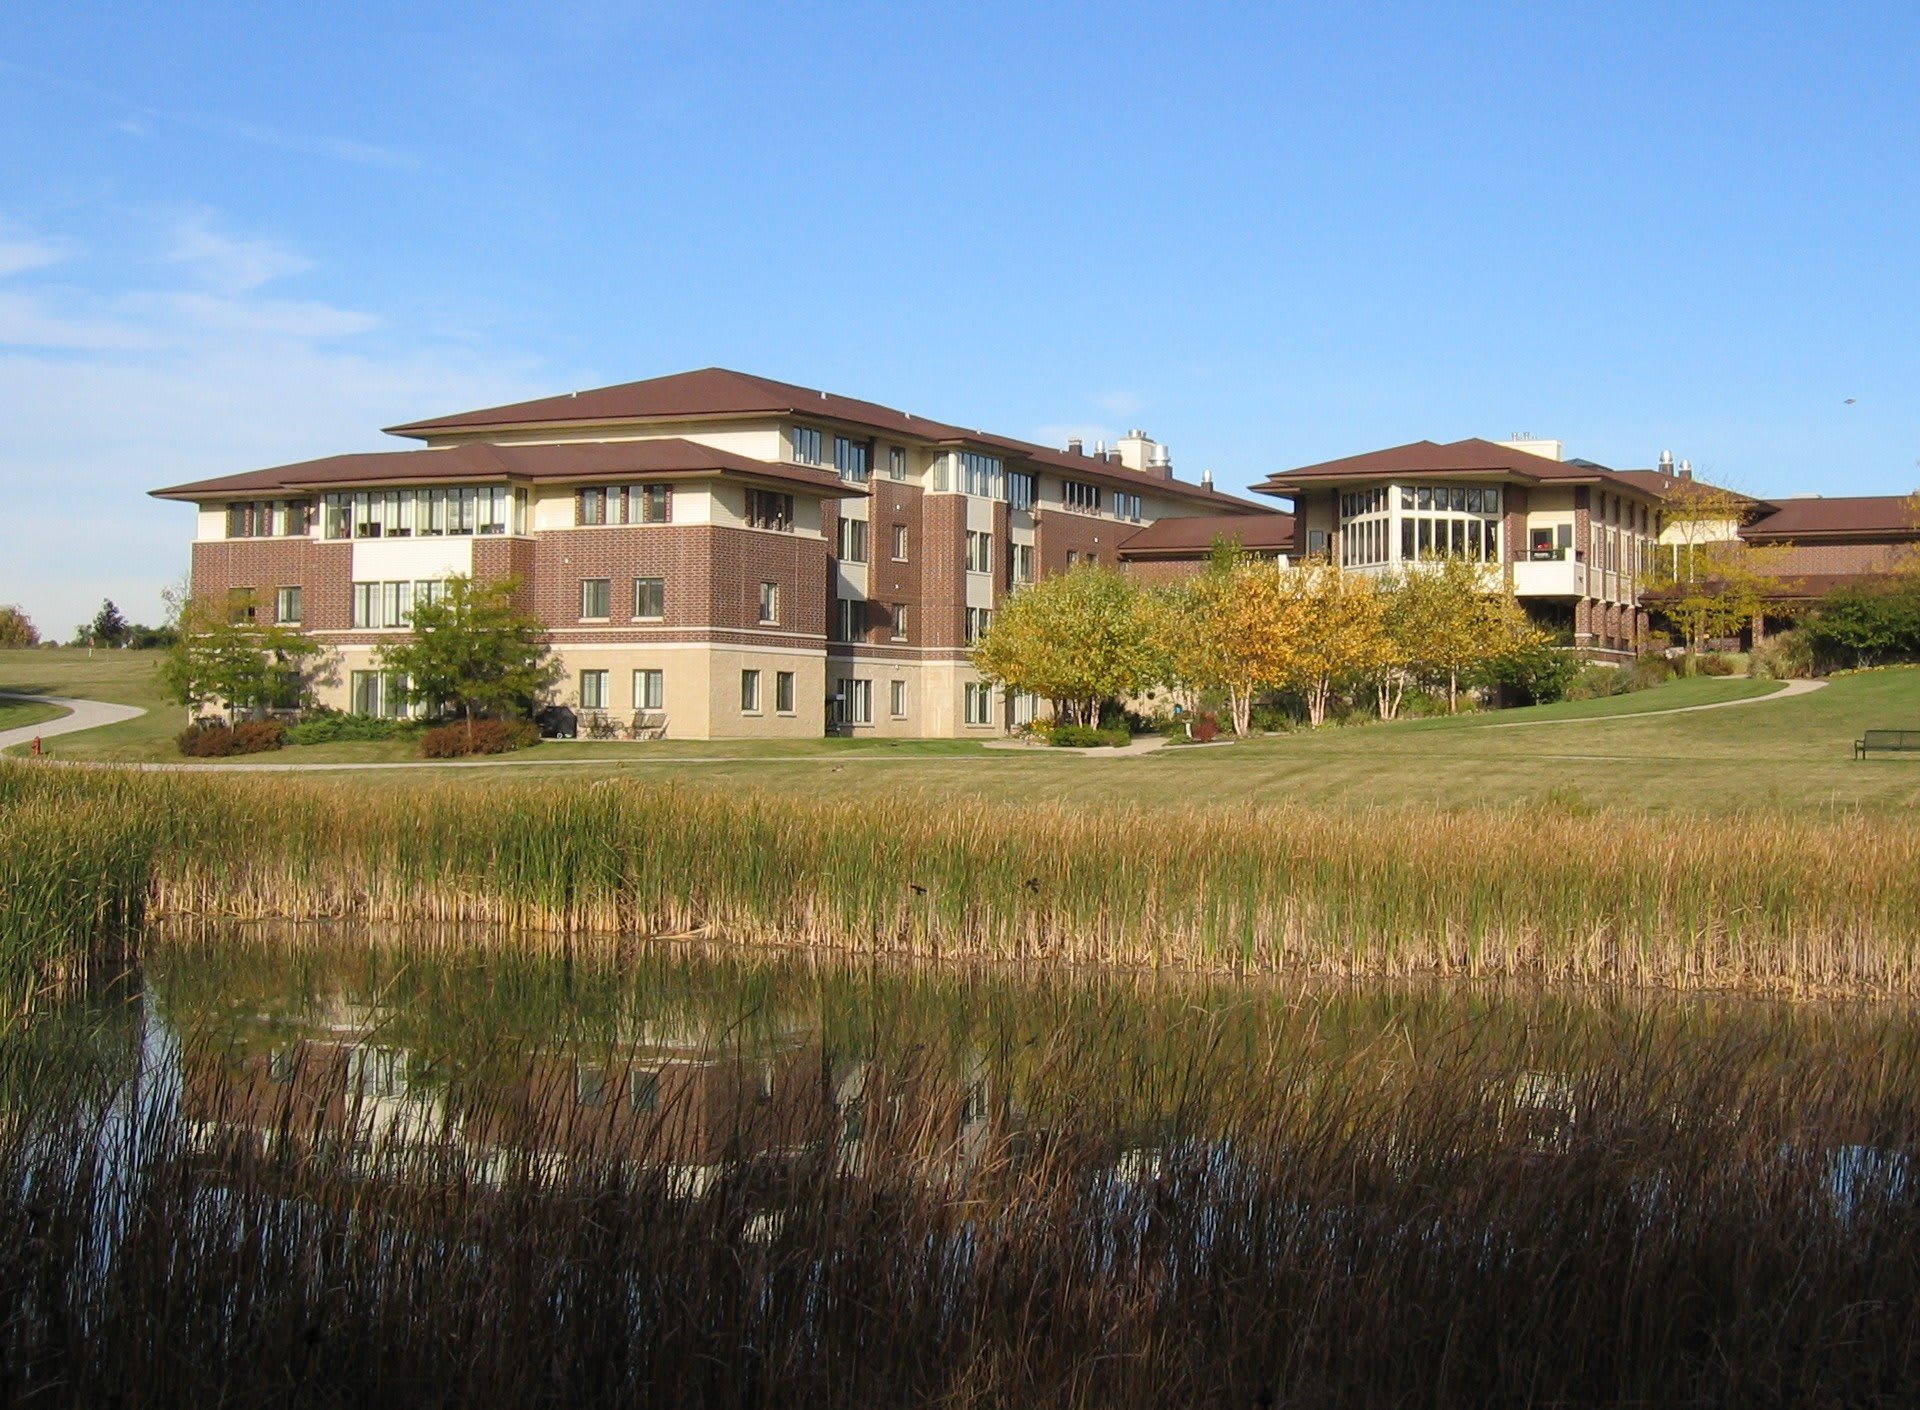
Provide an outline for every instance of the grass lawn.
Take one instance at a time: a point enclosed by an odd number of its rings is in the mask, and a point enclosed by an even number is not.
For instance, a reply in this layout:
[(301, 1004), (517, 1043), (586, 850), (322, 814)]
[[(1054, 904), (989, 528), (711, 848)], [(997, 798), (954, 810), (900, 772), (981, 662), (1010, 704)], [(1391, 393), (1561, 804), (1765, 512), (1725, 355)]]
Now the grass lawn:
[(61, 707), (37, 703), (13, 701), (0, 698), (0, 732), (31, 725), (58, 718), (66, 713)]
[[(594, 777), (597, 767), (545, 767), (569, 760), (604, 761), (607, 771), (724, 789), (752, 787), (804, 794), (844, 793), (851, 773), (894, 789), (1097, 806), (1118, 801), (1319, 802), (1342, 807), (1403, 803), (1442, 807), (1521, 802), (1568, 808), (1608, 806), (1683, 811), (1763, 806), (1909, 808), (1920, 805), (1920, 756), (1853, 760), (1851, 743), (1867, 727), (1920, 727), (1920, 668), (1904, 667), (1835, 677), (1824, 689), (1798, 698), (1685, 714), (1651, 713), (1770, 694), (1777, 685), (1737, 678), (1696, 678), (1610, 699), (1464, 716), (1298, 732), (1205, 749), (1169, 748), (1147, 756), (1100, 758), (1041, 751), (988, 751), (966, 741), (844, 740), (546, 744), (518, 756), (510, 777)], [(153, 680), (154, 653), (34, 650), (0, 652), (0, 690), (69, 694), (142, 705), (151, 713), (140, 719), (50, 743), (54, 758), (169, 761), (182, 712), (161, 697)], [(255, 757), (263, 762), (387, 762), (414, 758), (409, 741), (311, 746)], [(418, 775), (393, 770), (348, 776), (378, 787), (405, 786)], [(467, 781), (489, 779), (489, 770), (434, 771), (433, 778)]]

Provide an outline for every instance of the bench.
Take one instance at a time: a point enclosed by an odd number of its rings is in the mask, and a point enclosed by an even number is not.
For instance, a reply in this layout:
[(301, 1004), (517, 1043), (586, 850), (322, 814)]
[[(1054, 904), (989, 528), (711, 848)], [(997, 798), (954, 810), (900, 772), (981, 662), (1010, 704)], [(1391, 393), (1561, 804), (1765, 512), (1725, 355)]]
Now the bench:
[(1865, 730), (1862, 738), (1854, 741), (1855, 758), (1864, 758), (1870, 751), (1905, 752), (1920, 752), (1920, 729)]
[(643, 711), (635, 712), (629, 727), (627, 737), (632, 740), (665, 740), (667, 733), (667, 715), (662, 711)]

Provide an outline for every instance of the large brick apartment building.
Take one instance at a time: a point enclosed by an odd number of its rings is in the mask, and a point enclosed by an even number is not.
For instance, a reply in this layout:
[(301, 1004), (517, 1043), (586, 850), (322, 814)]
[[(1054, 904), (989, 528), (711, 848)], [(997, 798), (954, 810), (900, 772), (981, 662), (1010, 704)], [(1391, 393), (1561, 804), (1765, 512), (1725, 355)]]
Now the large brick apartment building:
[[(971, 669), (969, 647), (1011, 590), (1080, 562), (1122, 563), (1122, 544), (1176, 519), (1193, 521), (1175, 540), (1192, 559), (1218, 531), (1279, 552), (1292, 540), (1292, 518), (1174, 476), (1166, 449), (1138, 431), (1091, 453), (1075, 442), (1058, 450), (725, 369), (705, 370), (394, 426), (425, 448), (332, 457), (165, 488), (156, 496), (198, 506), (191, 581), (196, 598), (228, 601), (233, 612), (296, 625), (331, 649), (337, 666), (317, 687), (323, 704), (370, 713), (399, 713), (399, 695), (374, 667), (377, 646), (405, 632), (413, 602), (437, 593), (449, 574), (519, 577), (523, 604), (545, 624), (560, 668), (559, 701), (615, 720), (661, 714), (674, 737), (816, 736), (828, 731), (952, 738), (995, 732), (1029, 718), (1036, 702), (1002, 696)], [(1143, 542), (1140, 569), (1171, 556)]]

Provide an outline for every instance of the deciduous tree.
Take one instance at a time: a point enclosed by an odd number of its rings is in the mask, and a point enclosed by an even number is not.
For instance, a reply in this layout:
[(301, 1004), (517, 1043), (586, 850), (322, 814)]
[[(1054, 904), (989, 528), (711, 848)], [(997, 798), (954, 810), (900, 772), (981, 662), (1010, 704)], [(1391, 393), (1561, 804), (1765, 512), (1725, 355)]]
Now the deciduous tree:
[(520, 581), (514, 577), (478, 580), (463, 574), (448, 577), (439, 599), (414, 603), (409, 634), (404, 639), (381, 647), (376, 656), (382, 670), (404, 679), (407, 697), (415, 703), (452, 708), (464, 718), (470, 739), (474, 717), (528, 712), (539, 695), (554, 682), (558, 669), (550, 662), (546, 631), (538, 619), (520, 609), (514, 600)]
[(1778, 548), (1751, 546), (1739, 540), (1705, 542), (1680, 555), (1659, 555), (1641, 583), (1641, 593), (1680, 629), (1690, 659), (1709, 637), (1736, 635), (1753, 620), (1768, 599), (1782, 590), (1775, 570), (1781, 558)]
[(325, 651), (320, 644), (291, 627), (259, 624), (235, 615), (229, 603), (186, 600), (177, 603), (174, 641), (159, 665), (160, 680), (170, 697), (195, 712), (213, 703), (235, 713), (297, 706), (306, 695), (313, 668)]
[(39, 644), (40, 638), (38, 631), (22, 609), (10, 606), (0, 606), (0, 648), (14, 648), (31, 647)]
[(1149, 612), (1137, 587), (1123, 575), (1100, 565), (1085, 565), (1023, 587), (1007, 599), (974, 649), (973, 664), (985, 678), (1009, 689), (1028, 691), (1052, 701), (1070, 722), (1097, 724), (1101, 701), (1136, 695), (1166, 676), (1165, 665), (1155, 642)]
[(1290, 569), (1286, 585), (1292, 646), (1288, 662), (1288, 681), (1305, 696), (1310, 724), (1316, 728), (1325, 721), (1334, 689), (1344, 680), (1375, 677), (1390, 646), (1385, 630), (1385, 599), (1371, 575), (1343, 571), (1335, 566), (1315, 563)]
[(1283, 580), (1282, 571), (1269, 561), (1255, 559), (1225, 541), (1217, 541), (1203, 573), (1169, 586), (1156, 595), (1156, 628), (1172, 684), (1191, 690), (1218, 690), (1226, 695), (1233, 730), (1242, 737), (1249, 733), (1252, 702), (1261, 690), (1280, 684), (1292, 675), (1299, 607)]

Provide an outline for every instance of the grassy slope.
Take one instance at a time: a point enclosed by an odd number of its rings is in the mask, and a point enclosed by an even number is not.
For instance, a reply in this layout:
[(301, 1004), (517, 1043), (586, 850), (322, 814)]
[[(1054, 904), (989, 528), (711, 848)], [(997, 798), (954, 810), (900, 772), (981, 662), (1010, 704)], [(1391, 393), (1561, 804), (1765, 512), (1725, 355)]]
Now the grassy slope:
[[(1616, 718), (1767, 693), (1770, 683), (1699, 678), (1624, 697), (1484, 715), (1291, 734), (1216, 749), (1170, 750), (1139, 758), (1086, 758), (1041, 752), (987, 752), (965, 742), (844, 740), (711, 743), (681, 740), (663, 745), (549, 744), (522, 760), (605, 758), (636, 773), (726, 789), (749, 786), (801, 793), (843, 793), (853, 774), (887, 786), (1025, 800), (1056, 798), (1095, 805), (1113, 801), (1316, 801), (1355, 806), (1400, 803), (1448, 806), (1548, 799), (1558, 804), (1716, 810), (1752, 805), (1913, 807), (1920, 804), (1920, 758), (1851, 759), (1851, 741), (1869, 726), (1920, 727), (1920, 668), (1898, 668), (1837, 678), (1813, 695), (1738, 709)], [(64, 650), (0, 652), (0, 689), (74, 694), (147, 706), (145, 718), (55, 743), (56, 758), (167, 759), (181, 717), (152, 684), (153, 655)], [(282, 752), (276, 762), (368, 761), (411, 757), (405, 743), (337, 744)], [(377, 787), (402, 785), (410, 775), (391, 772), (362, 776)], [(1488, 729), (1493, 724), (1580, 719), (1536, 729)], [(675, 765), (688, 756), (739, 758), (738, 763)], [(551, 769), (559, 777), (592, 776), (598, 769)], [(513, 770), (515, 778), (550, 772), (529, 766)], [(484, 780), (486, 772), (468, 769), (451, 777)]]
[(58, 718), (67, 713), (62, 707), (30, 702), (19, 702), (0, 698), (0, 731), (5, 731)]

